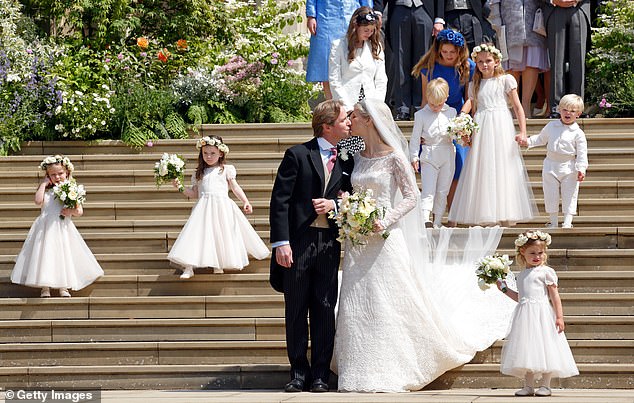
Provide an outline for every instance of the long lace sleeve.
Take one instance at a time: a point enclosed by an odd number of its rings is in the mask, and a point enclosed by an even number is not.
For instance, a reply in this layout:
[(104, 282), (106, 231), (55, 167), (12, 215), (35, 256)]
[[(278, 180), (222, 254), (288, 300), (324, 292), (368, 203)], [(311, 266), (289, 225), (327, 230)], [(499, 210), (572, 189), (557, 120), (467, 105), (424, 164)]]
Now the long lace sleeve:
[(414, 173), (410, 165), (403, 157), (398, 154), (394, 153), (392, 158), (388, 159), (391, 166), (391, 171), (392, 177), (396, 184), (402, 195), (402, 200), (396, 199), (394, 203), (398, 203), (394, 207), (387, 210), (382, 222), (386, 228), (393, 224), (414, 208), (417, 204), (419, 193)]

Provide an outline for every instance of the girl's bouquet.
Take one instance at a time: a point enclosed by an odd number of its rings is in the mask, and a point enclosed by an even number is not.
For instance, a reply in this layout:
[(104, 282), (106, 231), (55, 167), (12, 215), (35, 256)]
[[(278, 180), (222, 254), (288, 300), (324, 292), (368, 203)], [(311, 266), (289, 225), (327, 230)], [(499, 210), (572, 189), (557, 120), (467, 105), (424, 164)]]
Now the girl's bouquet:
[(156, 181), (157, 187), (166, 182), (176, 179), (178, 180), (178, 189), (180, 193), (184, 191), (183, 179), (184, 180), (185, 163), (182, 157), (176, 154), (172, 154), (164, 153), (159, 161), (155, 163), (154, 171), (155, 175), (154, 176)]
[[(364, 238), (373, 233), (373, 227), (375, 220), (383, 218), (385, 209), (376, 206), (376, 200), (372, 198), (373, 194), (372, 189), (356, 191), (352, 195), (347, 192), (342, 193), (341, 198), (338, 202), (338, 212), (331, 211), (329, 214), (330, 218), (334, 218), (339, 228), (339, 235), (337, 240), (341, 242), (347, 239), (354, 245), (366, 245)], [(383, 231), (382, 236), (385, 240), (389, 235), (389, 231)]]
[[(53, 192), (56, 198), (63, 202), (63, 207), (73, 209), (83, 204), (86, 198), (86, 192), (83, 185), (78, 185), (74, 179), (70, 179), (58, 184), (53, 187)], [(60, 215), (60, 219), (65, 219), (65, 215)]]
[[(512, 260), (510, 260), (508, 255), (501, 255), (496, 253), (496, 254), (483, 257), (477, 261), (476, 275), (478, 278), (478, 285), (482, 290), (486, 290), (490, 287), (489, 284), (493, 284), (506, 278), (510, 271), (510, 265), (512, 264)], [(506, 285), (502, 282), (502, 291), (506, 293)]]
[(469, 146), (471, 143), (471, 139), (473, 135), (478, 129), (478, 124), (474, 122), (474, 121), (470, 115), (465, 113), (461, 113), (452, 119), (449, 124), (447, 130), (452, 140), (455, 140), (459, 144), (463, 146)]

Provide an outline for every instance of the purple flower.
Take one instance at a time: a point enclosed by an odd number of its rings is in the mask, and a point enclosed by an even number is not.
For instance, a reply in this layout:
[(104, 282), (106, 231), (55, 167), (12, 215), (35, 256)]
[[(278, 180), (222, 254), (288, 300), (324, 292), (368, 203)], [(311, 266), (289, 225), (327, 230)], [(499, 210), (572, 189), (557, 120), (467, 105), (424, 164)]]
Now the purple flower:
[(611, 103), (607, 102), (606, 98), (604, 97), (603, 97), (600, 102), (599, 105), (601, 108), (610, 108), (612, 107)]
[(122, 60), (124, 56), (123, 55), (122, 53), (119, 53), (117, 56), (118, 59), (121, 60)]
[(279, 59), (279, 54), (278, 52), (274, 52), (273, 54), (272, 52), (272, 57), (277, 59), (278, 57)]
[(33, 50), (29, 48), (27, 48), (26, 51), (28, 54), (32, 54), (33, 52)]
[(288, 60), (287, 65), (288, 66), (290, 67), (294, 65), (294, 61), (292, 60)]
[(272, 59), (271, 60), (271, 64), (275, 65), (278, 64), (278, 60), (274, 58)]
[(111, 62), (110, 61), (110, 58), (106, 58), (104, 62), (107, 63)]
[(146, 146), (149, 147), (153, 147), (153, 142), (150, 140), (149, 139), (146, 143)]
[(142, 57), (146, 57), (147, 55), (147, 53), (145, 52), (140, 52), (140, 56)]

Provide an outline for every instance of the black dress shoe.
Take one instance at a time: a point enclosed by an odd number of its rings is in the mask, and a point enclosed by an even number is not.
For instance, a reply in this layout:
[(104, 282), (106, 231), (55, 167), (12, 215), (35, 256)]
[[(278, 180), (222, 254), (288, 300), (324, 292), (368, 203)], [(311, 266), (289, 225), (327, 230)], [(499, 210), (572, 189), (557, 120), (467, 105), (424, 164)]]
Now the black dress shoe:
[(325, 383), (322, 379), (318, 378), (318, 379), (314, 380), (311, 387), (310, 392), (314, 392), (318, 393), (323, 392), (327, 392), (329, 391), (329, 387), (327, 383)]
[(409, 121), (410, 119), (410, 114), (404, 112), (400, 112), (396, 115), (395, 120), (396, 121)]
[(304, 381), (298, 378), (295, 378), (285, 385), (285, 392), (302, 392), (304, 388)]

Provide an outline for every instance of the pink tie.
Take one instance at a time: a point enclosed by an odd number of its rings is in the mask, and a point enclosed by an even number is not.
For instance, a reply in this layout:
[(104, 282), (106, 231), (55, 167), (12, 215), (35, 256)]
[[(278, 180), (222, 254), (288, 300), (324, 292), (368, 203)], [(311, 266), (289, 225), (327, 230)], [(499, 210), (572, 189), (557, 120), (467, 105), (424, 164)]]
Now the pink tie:
[(330, 156), (326, 166), (328, 170), (329, 173), (331, 173), (334, 167), (335, 161), (336, 163), (337, 154), (337, 150), (334, 146), (333, 148), (330, 148), (331, 155)]

